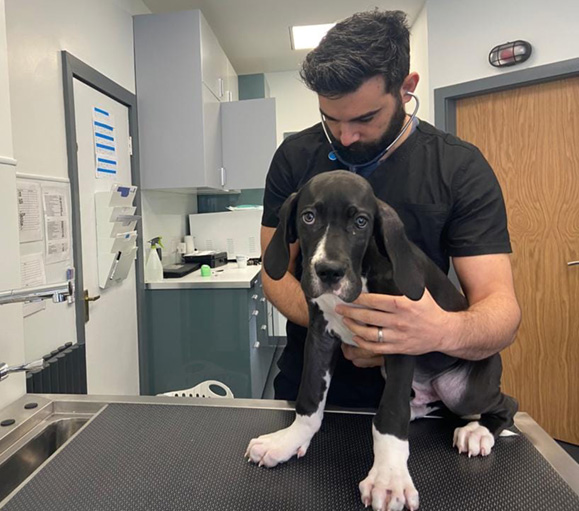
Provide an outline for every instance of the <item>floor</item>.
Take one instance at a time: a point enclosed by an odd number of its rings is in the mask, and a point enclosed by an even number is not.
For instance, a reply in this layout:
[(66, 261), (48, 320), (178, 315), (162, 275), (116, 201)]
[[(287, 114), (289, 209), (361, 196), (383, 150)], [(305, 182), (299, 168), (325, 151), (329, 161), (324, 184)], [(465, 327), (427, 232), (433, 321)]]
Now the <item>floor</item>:
[[(273, 381), (275, 377), (279, 371), (277, 367), (277, 362), (283, 350), (283, 346), (277, 348), (274, 356), (274, 360), (267, 380), (263, 396), (264, 399), (274, 399)], [(565, 442), (557, 441), (558, 444), (579, 464), (579, 445), (570, 444)]]
[(560, 441), (556, 441), (578, 464), (579, 462), (579, 446)]

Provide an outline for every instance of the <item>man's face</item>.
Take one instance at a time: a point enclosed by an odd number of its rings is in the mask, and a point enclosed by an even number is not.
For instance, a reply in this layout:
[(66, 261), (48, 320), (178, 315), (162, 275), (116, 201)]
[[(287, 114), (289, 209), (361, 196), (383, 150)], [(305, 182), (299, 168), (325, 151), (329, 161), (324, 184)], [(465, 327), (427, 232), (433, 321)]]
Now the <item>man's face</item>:
[(364, 163), (371, 160), (390, 144), (400, 132), (405, 120), (405, 111), (400, 96), (385, 92), (384, 80), (382, 76), (377, 76), (367, 80), (355, 92), (333, 99), (319, 96), (320, 110), (334, 139), (334, 145), (341, 157), (352, 163)]

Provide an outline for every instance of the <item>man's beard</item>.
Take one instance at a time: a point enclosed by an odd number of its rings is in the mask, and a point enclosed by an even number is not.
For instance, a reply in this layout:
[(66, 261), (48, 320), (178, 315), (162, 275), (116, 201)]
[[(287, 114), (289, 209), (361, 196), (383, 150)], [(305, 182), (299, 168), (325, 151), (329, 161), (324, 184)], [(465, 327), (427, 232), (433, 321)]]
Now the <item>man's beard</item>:
[(337, 139), (333, 143), (334, 147), (345, 161), (354, 164), (362, 164), (370, 162), (395, 140), (403, 126), (406, 114), (402, 102), (398, 100), (396, 109), (387, 129), (378, 141), (368, 143), (356, 142), (348, 146), (343, 146)]

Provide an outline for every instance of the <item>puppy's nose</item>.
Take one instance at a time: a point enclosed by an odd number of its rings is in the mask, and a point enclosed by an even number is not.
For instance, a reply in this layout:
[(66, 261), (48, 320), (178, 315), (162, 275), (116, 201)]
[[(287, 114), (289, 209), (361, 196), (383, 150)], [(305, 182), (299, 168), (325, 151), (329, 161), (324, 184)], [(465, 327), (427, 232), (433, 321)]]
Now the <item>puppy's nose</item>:
[(343, 278), (346, 272), (346, 269), (344, 264), (337, 262), (320, 262), (315, 264), (315, 270), (318, 276), (322, 282), (328, 285), (336, 284), (338, 282)]

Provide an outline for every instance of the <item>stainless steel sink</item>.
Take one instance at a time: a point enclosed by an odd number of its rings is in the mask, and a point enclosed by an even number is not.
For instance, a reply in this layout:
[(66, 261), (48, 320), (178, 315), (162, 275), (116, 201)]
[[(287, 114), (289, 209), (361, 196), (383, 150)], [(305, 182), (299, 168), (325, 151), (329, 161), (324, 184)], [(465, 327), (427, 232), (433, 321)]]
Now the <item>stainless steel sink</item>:
[(71, 438), (90, 418), (68, 417), (69, 418), (55, 417), (46, 421), (42, 430), (18, 449), (0, 465), (0, 502), (6, 497), (25, 480), (53, 454)]
[[(4, 420), (9, 417), (16, 422), (10, 426), (0, 428), (0, 508), (5, 499), (23, 483), (61, 448), (100, 410), (106, 407), (105, 403), (58, 402), (41, 396), (25, 397), (6, 409), (6, 414), (0, 417)], [(36, 403), (35, 407), (25, 408), (32, 402)]]

